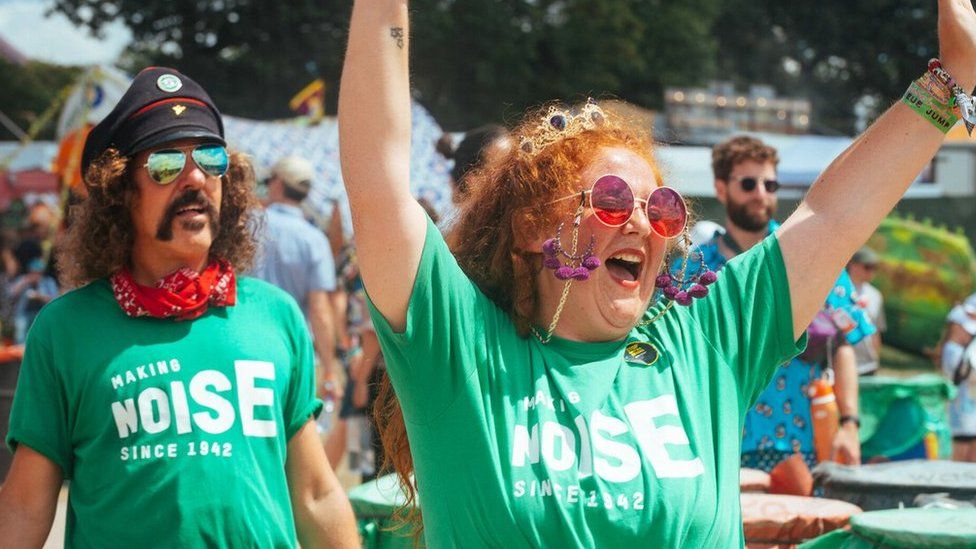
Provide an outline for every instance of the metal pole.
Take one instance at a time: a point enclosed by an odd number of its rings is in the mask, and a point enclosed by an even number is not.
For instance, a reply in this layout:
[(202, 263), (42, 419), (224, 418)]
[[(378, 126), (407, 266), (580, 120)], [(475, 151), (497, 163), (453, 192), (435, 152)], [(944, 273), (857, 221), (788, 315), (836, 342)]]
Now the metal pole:
[(17, 126), (15, 122), (11, 119), (2, 111), (0, 111), (0, 123), (8, 130), (19, 140), (23, 140), (27, 138), (27, 134), (23, 130)]

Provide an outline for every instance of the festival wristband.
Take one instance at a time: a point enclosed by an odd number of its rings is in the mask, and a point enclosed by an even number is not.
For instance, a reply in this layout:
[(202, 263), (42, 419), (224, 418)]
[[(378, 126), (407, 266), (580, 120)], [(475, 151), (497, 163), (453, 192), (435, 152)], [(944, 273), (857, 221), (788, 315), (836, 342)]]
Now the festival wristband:
[(949, 73), (942, 68), (940, 60), (936, 58), (933, 58), (929, 60), (926, 71), (934, 76), (945, 85), (948, 90), (956, 87), (956, 83)]
[(954, 100), (948, 87), (938, 78), (931, 72), (927, 72), (914, 83), (927, 92), (939, 103), (947, 106), (951, 108)]
[(954, 126), (958, 119), (946, 105), (939, 105), (935, 98), (915, 82), (913, 82), (906, 91), (902, 99), (902, 101), (923, 118), (928, 121), (940, 131), (945, 134)]
[(926, 105), (932, 107), (949, 115), (955, 115), (953, 108), (953, 99), (946, 96), (944, 92), (940, 93), (934, 93), (925, 85), (930, 83), (920, 82), (921, 78), (912, 83), (909, 88), (915, 96), (922, 100)]
[(971, 136), (976, 124), (976, 99), (960, 87), (951, 75), (942, 67), (941, 63), (938, 59), (934, 58), (928, 62), (928, 73), (934, 75), (937, 80), (942, 83), (951, 94), (953, 99), (954, 106), (958, 109), (959, 115), (964, 121), (967, 131)]

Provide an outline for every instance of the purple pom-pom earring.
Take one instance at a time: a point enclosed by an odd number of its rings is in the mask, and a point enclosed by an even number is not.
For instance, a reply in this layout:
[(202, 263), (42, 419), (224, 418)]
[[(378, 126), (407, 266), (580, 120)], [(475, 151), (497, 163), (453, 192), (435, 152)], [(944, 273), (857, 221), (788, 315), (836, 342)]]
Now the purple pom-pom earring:
[(668, 272), (658, 275), (655, 280), (656, 287), (661, 290), (664, 297), (680, 305), (686, 306), (691, 304), (694, 299), (704, 298), (709, 292), (708, 286), (717, 280), (717, 274), (705, 265), (700, 253), (696, 272), (687, 277), (685, 272), (688, 266), (688, 258), (690, 254), (686, 247), (682, 259), (683, 263), (681, 269), (677, 270), (669, 267)]
[[(556, 236), (545, 241), (542, 246), (543, 260), (544, 267), (553, 271), (556, 278), (564, 281), (569, 280), (584, 281), (588, 280), (590, 273), (601, 265), (601, 260), (592, 253), (595, 245), (595, 237), (591, 236), (589, 244), (582, 253), (576, 255), (577, 240), (583, 209), (582, 198), (581, 204), (577, 211), (573, 224), (572, 249), (567, 252), (562, 246), (561, 239), (564, 223), (559, 224)], [(566, 259), (565, 264), (561, 259), (561, 257)]]

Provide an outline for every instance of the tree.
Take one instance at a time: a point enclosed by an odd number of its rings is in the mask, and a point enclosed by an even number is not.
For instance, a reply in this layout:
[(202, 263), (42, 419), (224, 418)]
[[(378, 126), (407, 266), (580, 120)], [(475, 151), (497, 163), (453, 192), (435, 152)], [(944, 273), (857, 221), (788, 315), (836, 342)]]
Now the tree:
[[(615, 96), (645, 105), (660, 106), (663, 86), (703, 82), (713, 74), (716, 41), (710, 35), (719, 0), (412, 0), (412, 67), (416, 95), (448, 129), (464, 129), (489, 122), (508, 121), (526, 108), (553, 99), (583, 100), (587, 96)], [(334, 91), (328, 95), (327, 110), (334, 110), (350, 11), (349, 0), (291, 0), (287, 3), (262, 0), (56, 0), (53, 8), (96, 33), (107, 23), (119, 18), (133, 31), (134, 43), (127, 57), (133, 70), (149, 63), (173, 66), (196, 78), (228, 113), (261, 118), (288, 117), (287, 100), (313, 78), (322, 76)]]
[(539, 20), (539, 8), (523, 0), (455, 0), (448, 2), (424, 0), (412, 2), (412, 77), (418, 97), (444, 127), (459, 130), (504, 119), (506, 108), (521, 108), (527, 103), (537, 100), (537, 76), (533, 70), (537, 57), (537, 39), (532, 32)]
[(817, 2), (780, 2), (773, 0), (732, 0), (726, 3), (722, 14), (716, 21), (715, 32), (720, 44), (719, 72), (741, 82), (768, 82), (785, 95), (808, 97), (813, 102), (815, 123), (821, 131), (851, 133), (855, 128), (854, 106), (864, 96), (875, 98), (882, 107), (899, 98), (909, 83), (923, 72), (928, 59), (937, 55), (936, 4), (925, 0), (829, 0)]
[(621, 98), (644, 106), (660, 106), (664, 86), (700, 83), (712, 76), (715, 42), (709, 36), (712, 20), (718, 15), (717, 0), (534, 0), (453, 0), (444, 10), (417, 9), (414, 16), (415, 82), (426, 104), (447, 127), (463, 128), (488, 122), (509, 121), (527, 108), (556, 99), (579, 101), (589, 96)]
[(149, 63), (171, 66), (190, 75), (204, 86), (222, 109), (229, 113), (260, 118), (289, 117), (288, 100), (313, 79), (322, 76), (330, 87), (327, 99), (333, 110), (350, 12), (350, 3), (336, 1), (292, 0), (281, 2), (242, 0), (56, 0), (52, 9), (63, 13), (75, 24), (87, 26), (96, 36), (105, 24), (120, 18), (133, 32), (133, 44), (127, 57), (139, 64), (125, 68), (134, 71)]
[[(31, 61), (22, 66), (0, 59), (0, 82), (9, 83), (0, 87), (0, 109), (23, 131), (27, 132), (33, 123), (50, 108), (55, 101), (59, 100), (59, 95), (80, 75), (80, 69), (35, 61)], [(57, 117), (55, 112), (49, 123), (42, 128), (36, 138), (41, 139), (53, 139)], [(3, 139), (16, 139), (20, 138), (1, 126), (0, 133)]]

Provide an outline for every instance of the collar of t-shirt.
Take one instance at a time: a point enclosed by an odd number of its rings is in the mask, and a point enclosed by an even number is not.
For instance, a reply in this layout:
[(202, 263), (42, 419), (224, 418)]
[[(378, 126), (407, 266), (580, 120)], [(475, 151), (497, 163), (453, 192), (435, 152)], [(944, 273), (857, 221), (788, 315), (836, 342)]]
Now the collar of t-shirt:
[[(716, 230), (715, 235), (712, 237), (716, 244), (716, 253), (721, 256), (727, 262), (730, 258), (723, 255), (717, 245), (719, 240), (724, 241), (727, 247), (731, 250), (737, 253), (744, 253), (744, 251), (724, 228), (721, 230)], [(778, 222), (774, 220), (770, 220), (768, 227), (767, 236), (772, 234), (779, 226)]]
[[(633, 334), (633, 330), (625, 339), (603, 342), (584, 342), (565, 339), (553, 334), (545, 348), (558, 354), (570, 361), (582, 363), (608, 359), (617, 353), (621, 352)], [(541, 333), (545, 333), (542, 328), (537, 328)]]

